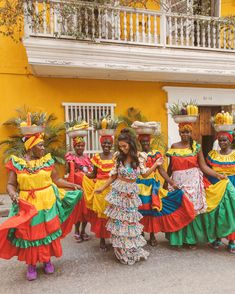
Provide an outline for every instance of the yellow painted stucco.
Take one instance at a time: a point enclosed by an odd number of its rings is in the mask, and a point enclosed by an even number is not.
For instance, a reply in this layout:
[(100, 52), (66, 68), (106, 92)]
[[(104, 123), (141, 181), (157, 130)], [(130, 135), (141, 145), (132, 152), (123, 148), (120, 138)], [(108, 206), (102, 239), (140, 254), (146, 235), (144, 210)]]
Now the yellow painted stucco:
[[(63, 102), (79, 102), (112, 103), (116, 103), (116, 114), (124, 114), (128, 107), (132, 106), (140, 109), (148, 119), (162, 122), (162, 130), (165, 135), (167, 134), (167, 116), (165, 106), (167, 99), (166, 93), (162, 89), (163, 86), (170, 85), (178, 85), (173, 83), (139, 82), (104, 80), (68, 79), (50, 78), (41, 78), (32, 75), (27, 59), (26, 51), (22, 43), (16, 43), (5, 37), (0, 37), (0, 99), (1, 103), (0, 116), (0, 140), (6, 139), (10, 133), (8, 128), (2, 126), (2, 122), (16, 115), (15, 109), (19, 108), (25, 105), (33, 109), (40, 109), (49, 113), (55, 113), (60, 121), (64, 121), (64, 109), (62, 105)], [(0, 166), (0, 193), (5, 193), (5, 189), (7, 176), (5, 168), (2, 163)], [(228, 11), (235, 10), (235, 5), (232, 1), (225, 1), (230, 5)], [(204, 85), (192, 85), (187, 84), (187, 86), (196, 86), (201, 87)], [(225, 12), (225, 6), (222, 6)], [(210, 87), (216, 87), (214, 84)]]
[(235, 0), (222, 0), (221, 3), (221, 16), (235, 16)]

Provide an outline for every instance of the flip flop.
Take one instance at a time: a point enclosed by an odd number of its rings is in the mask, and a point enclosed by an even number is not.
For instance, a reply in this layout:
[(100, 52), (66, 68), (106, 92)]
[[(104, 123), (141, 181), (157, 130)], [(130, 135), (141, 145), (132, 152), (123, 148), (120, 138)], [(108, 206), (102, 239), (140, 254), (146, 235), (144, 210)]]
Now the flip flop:
[(87, 241), (90, 240), (90, 236), (88, 234), (84, 233), (80, 235), (82, 236), (81, 237), (83, 241)]
[(76, 233), (75, 235), (74, 233), (74, 239), (79, 243), (81, 243), (83, 240), (81, 235)]

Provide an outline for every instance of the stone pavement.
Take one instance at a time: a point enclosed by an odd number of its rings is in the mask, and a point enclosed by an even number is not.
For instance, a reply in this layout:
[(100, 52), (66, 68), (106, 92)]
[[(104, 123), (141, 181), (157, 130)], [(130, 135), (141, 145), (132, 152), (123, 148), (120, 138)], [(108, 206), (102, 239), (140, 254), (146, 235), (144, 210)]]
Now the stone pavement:
[[(150, 251), (150, 258), (146, 261), (142, 261), (132, 266), (126, 266), (117, 262), (113, 255), (112, 248), (106, 253), (100, 252), (97, 239), (93, 236), (90, 241), (79, 244), (74, 241), (71, 233), (63, 242), (63, 247), (64, 253), (62, 258), (58, 259), (52, 258), (57, 271), (52, 275), (48, 276), (43, 273), (42, 269), (42, 265), (39, 265), (38, 277), (37, 281), (29, 282), (25, 280), (26, 266), (15, 259), (9, 260), (0, 260), (0, 293), (3, 294), (61, 294), (73, 294), (77, 293), (82, 294), (192, 294), (215, 294), (234, 293), (235, 285), (235, 256), (227, 253), (225, 249), (220, 251), (215, 251), (207, 247), (207, 245), (201, 246), (196, 250), (190, 250), (186, 249), (176, 250), (170, 249), (167, 242), (164, 237), (164, 234), (158, 234), (159, 245), (155, 248), (148, 246), (145, 247)], [(5, 218), (0, 218), (1, 222)]]
[(9, 212), (9, 208), (10, 208), (12, 202), (11, 201), (11, 200), (7, 194), (0, 194), (0, 217), (4, 217), (8, 216)]

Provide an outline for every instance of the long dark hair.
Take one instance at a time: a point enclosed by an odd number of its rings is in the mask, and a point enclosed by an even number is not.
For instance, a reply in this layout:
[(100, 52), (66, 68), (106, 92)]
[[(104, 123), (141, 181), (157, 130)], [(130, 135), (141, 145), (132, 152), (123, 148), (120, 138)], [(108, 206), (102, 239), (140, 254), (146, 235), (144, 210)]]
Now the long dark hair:
[(193, 147), (193, 143), (194, 141), (190, 135), (189, 144), (190, 148), (192, 151), (193, 152), (194, 151)]
[(120, 135), (119, 135), (117, 140), (118, 142), (123, 141), (129, 144), (130, 149), (129, 150), (129, 154), (125, 154), (119, 147), (119, 143), (118, 145), (119, 155), (118, 153), (117, 160), (117, 165), (119, 166), (121, 162), (123, 165), (126, 160), (128, 155), (131, 157), (131, 167), (135, 169), (139, 166), (139, 162), (137, 154), (137, 146), (136, 141), (134, 137), (128, 128), (124, 128), (123, 130), (122, 128)]

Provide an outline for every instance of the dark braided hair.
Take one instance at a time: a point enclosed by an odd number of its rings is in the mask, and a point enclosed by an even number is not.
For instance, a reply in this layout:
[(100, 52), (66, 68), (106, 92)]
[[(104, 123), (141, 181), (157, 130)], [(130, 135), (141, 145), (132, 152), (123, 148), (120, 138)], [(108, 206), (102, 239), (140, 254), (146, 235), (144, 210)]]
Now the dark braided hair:
[(119, 153), (117, 157), (117, 164), (119, 167), (120, 163), (124, 164), (126, 160), (128, 155), (131, 157), (131, 166), (134, 170), (135, 169), (139, 166), (139, 162), (137, 154), (137, 146), (135, 138), (132, 134), (128, 128), (123, 128), (125, 129), (122, 129), (120, 134), (117, 139), (119, 144), (119, 142), (122, 141), (123, 141), (128, 144), (129, 144), (130, 149), (129, 150), (129, 154), (125, 154), (119, 147), (119, 145), (118, 146)]
[(189, 144), (190, 148), (193, 152), (194, 151), (193, 146), (193, 140), (191, 136), (190, 135)]

